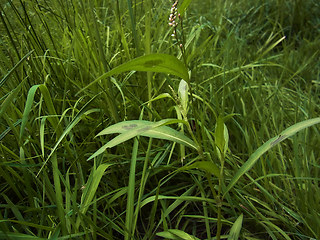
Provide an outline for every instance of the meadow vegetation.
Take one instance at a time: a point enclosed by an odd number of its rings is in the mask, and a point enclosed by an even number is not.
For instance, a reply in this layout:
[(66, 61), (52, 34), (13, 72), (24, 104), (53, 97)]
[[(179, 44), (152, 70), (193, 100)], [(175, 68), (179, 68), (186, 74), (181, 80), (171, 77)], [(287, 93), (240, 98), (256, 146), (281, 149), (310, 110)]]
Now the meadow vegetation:
[(89, 0), (9, 0), (0, 4), (0, 186), (0, 239), (249, 239), (317, 239), (320, 235), (320, 124), (320, 3), (316, 0), (201, 0), (179, 0), (174, 24), (168, 19), (175, 1), (163, 0)]

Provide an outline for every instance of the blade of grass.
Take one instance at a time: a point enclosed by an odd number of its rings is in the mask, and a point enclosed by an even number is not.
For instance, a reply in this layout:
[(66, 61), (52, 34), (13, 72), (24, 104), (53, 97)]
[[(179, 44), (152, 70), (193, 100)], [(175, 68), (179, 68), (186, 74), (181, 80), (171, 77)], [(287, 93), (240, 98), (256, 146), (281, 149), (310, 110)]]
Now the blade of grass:
[(61, 188), (60, 177), (59, 178), (60, 172), (58, 166), (57, 155), (58, 154), (54, 153), (51, 158), (52, 162), (53, 174), (54, 182), (54, 186), (56, 201), (57, 210), (57, 214), (59, 217), (60, 221), (63, 235), (65, 235), (67, 234), (66, 223), (65, 213), (63, 200), (62, 196), (63, 196)]
[(85, 104), (76, 115), (74, 118), (62, 133), (55, 145), (52, 149), (51, 152), (42, 166), (38, 172), (37, 175), (38, 176), (43, 169), (46, 164), (52, 155), (56, 150), (58, 146), (64, 138), (67, 134), (68, 135), (75, 125), (77, 125), (80, 121), (83, 115), (89, 114), (95, 111), (87, 110), (90, 104), (99, 94), (98, 94)]
[(127, 231), (125, 231), (124, 239), (126, 240), (133, 239), (135, 229), (133, 229), (134, 225), (134, 210), (135, 186), (136, 166), (138, 149), (139, 143), (137, 138), (135, 138), (133, 147), (132, 152), (132, 156), (130, 166), (129, 180), (128, 187), (127, 207), (126, 208), (126, 217), (125, 226)]
[[(96, 170), (93, 166), (93, 168), (91, 171), (90, 175), (85, 186), (81, 199), (80, 209), (79, 210), (81, 214), (85, 215), (89, 207), (92, 203), (92, 201), (95, 195), (104, 173), (108, 167), (109, 167), (113, 164), (108, 164), (104, 163), (106, 164), (101, 164)], [(78, 229), (80, 225), (81, 220), (81, 216), (79, 216), (76, 222), (76, 229)]]
[(242, 175), (249, 171), (264, 153), (287, 138), (295, 134), (299, 131), (312, 126), (316, 124), (320, 123), (320, 118), (314, 118), (297, 123), (290, 127), (286, 129), (277, 136), (269, 140), (256, 150), (237, 172), (231, 180), (229, 184), (226, 188), (224, 192), (224, 197), (227, 192), (231, 190), (234, 185), (235, 185)]
[(138, 57), (140, 55), (139, 44), (137, 36), (136, 27), (135, 19), (133, 13), (132, 3), (131, 0), (127, 0), (128, 7), (130, 18), (131, 25), (133, 37), (134, 38), (134, 42)]
[(228, 239), (229, 240), (237, 240), (239, 239), (239, 235), (242, 227), (243, 215), (244, 214), (241, 214), (234, 223), (230, 231), (230, 233)]
[(31, 51), (21, 58), (17, 64), (0, 80), (0, 89), (2, 86), (7, 80), (13, 72), (17, 70), (17, 69), (24, 61), (30, 57), (30, 55), (35, 51), (33, 50)]

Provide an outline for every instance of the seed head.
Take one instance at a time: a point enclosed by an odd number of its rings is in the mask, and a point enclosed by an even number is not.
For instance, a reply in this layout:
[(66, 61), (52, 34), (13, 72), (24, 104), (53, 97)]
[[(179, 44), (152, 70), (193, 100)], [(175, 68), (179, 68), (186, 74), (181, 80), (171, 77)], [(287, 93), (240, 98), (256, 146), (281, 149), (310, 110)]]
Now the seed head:
[(170, 36), (175, 37), (176, 35), (175, 29), (177, 25), (176, 17), (177, 19), (178, 12), (177, 8), (178, 0), (173, 0), (173, 2), (170, 13), (169, 18), (169, 26), (173, 28), (173, 34)]

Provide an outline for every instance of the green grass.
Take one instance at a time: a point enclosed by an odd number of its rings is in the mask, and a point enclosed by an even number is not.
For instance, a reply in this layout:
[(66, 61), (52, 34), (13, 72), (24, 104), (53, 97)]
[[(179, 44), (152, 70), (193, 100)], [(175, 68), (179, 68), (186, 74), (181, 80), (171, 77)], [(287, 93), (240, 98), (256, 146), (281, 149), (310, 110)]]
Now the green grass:
[(275, 0), (179, 1), (178, 10), (182, 17), (176, 27), (177, 39), (171, 36), (174, 29), (168, 25), (172, 1), (91, 1), (77, 0), (21, 1), (5, 1), (0, 6), (0, 239), (7, 239), (292, 239), (317, 239), (320, 235), (320, 151), (320, 92), (320, 6), (317, 0), (293, 1)]

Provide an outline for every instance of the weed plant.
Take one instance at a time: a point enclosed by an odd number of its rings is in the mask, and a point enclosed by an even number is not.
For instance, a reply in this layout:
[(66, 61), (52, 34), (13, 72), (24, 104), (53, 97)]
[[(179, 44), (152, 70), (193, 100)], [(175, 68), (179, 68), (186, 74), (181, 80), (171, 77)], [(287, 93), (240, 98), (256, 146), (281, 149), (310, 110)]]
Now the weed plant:
[(320, 6), (318, 0), (272, 0), (264, 1), (242, 0), (165, 1), (137, 0), (90, 1), (80, 0), (7, 0), (0, 3), (0, 62), (0, 239), (249, 239), (319, 239), (320, 233), (320, 153), (319, 110), (320, 102)]

